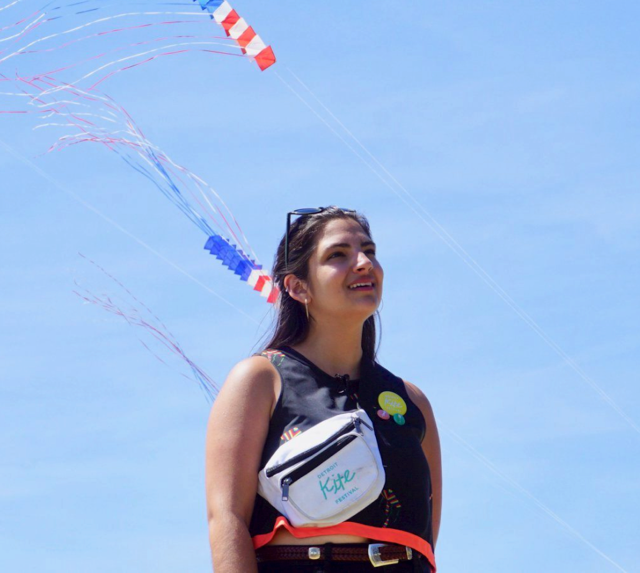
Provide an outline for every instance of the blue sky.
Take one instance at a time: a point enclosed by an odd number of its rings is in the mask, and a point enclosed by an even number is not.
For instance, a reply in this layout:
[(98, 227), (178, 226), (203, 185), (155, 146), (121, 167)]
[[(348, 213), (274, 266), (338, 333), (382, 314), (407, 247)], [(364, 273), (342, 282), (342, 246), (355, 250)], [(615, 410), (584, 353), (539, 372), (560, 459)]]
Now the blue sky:
[[(441, 572), (640, 571), (639, 527), (640, 419), (638, 303), (640, 238), (639, 162), (640, 10), (635, 3), (433, 2), (271, 3), (239, 0), (232, 4), (275, 49), (279, 63), (264, 73), (242, 59), (192, 53), (156, 61), (113, 78), (101, 87), (129, 110), (152, 142), (214, 186), (237, 217), (263, 264), (270, 265), (289, 209), (330, 204), (359, 209), (369, 217), (385, 273), (380, 363), (423, 389), (432, 402), (441, 430), (444, 471), (444, 514), (436, 555)], [(209, 405), (177, 361), (166, 368), (139, 344), (139, 333), (103, 310), (83, 304), (73, 293), (74, 280), (97, 292), (119, 295), (113, 285), (77, 255), (78, 251), (102, 264), (160, 316), (190, 357), (220, 384), (235, 362), (251, 353), (271, 318), (267, 305), (201, 249), (205, 238), (145, 180), (107, 150), (86, 145), (43, 156), (54, 136), (25, 116), (0, 117), (0, 206), (0, 319), (0, 564), (5, 572), (210, 571), (203, 478), (203, 448)], [(467, 253), (577, 366), (573, 368), (428, 226), (429, 213)], [(250, 316), (238, 312), (73, 198), (73, 193)], [(356, 150), (358, 146), (325, 110), (329, 109), (388, 171), (368, 159), (369, 168), (287, 87), (287, 83)], [(0, 28), (41, 4), (27, 0), (0, 13)], [(627, 422), (588, 382), (593, 382), (630, 418)], [(14, 60), (5, 74), (21, 68)], [(200, 11), (187, 0), (184, 10)]]

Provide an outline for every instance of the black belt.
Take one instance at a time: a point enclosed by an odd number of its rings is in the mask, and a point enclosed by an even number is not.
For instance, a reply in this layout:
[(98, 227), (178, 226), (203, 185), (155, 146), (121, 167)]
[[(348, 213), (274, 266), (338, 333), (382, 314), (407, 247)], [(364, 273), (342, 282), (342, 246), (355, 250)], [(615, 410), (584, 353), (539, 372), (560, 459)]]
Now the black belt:
[(289, 560), (329, 560), (333, 561), (370, 562), (375, 567), (395, 564), (404, 561), (410, 561), (413, 556), (411, 548), (393, 544), (373, 543), (375, 544), (330, 544), (314, 546), (308, 545), (267, 545), (256, 550), (257, 562)]

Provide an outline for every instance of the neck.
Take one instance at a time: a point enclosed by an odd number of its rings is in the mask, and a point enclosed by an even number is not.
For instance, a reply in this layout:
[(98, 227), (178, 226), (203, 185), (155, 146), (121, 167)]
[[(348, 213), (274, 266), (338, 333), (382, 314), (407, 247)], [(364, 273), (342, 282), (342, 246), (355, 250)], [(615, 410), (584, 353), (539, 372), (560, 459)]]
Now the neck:
[(362, 357), (362, 338), (363, 322), (358, 321), (346, 323), (345, 321), (329, 320), (325, 319), (321, 322), (312, 321), (309, 334), (303, 342), (295, 345), (294, 349), (301, 353), (324, 371), (332, 375), (338, 374), (342, 375), (348, 374), (351, 379), (360, 379), (360, 364)]

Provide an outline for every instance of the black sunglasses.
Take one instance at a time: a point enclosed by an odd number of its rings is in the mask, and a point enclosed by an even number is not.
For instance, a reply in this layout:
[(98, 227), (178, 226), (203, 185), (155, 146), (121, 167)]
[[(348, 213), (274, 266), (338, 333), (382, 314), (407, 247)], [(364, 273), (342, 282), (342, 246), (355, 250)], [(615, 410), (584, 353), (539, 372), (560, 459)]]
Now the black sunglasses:
[[(318, 214), (330, 208), (331, 207), (320, 207), (318, 208), (305, 208), (297, 209), (291, 212), (287, 213), (287, 222), (285, 238), (285, 269), (288, 269), (289, 241), (289, 237), (291, 218), (293, 216), (300, 216)], [(345, 213), (356, 213), (355, 210), (350, 209), (338, 208)]]

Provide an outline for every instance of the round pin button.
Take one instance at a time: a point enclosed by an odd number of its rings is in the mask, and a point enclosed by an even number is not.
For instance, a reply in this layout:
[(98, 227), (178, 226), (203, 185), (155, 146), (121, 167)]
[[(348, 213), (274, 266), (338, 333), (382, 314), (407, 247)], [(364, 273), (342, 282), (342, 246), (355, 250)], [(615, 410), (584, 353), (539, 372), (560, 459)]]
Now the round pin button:
[(405, 419), (403, 415), (398, 413), (397, 413), (393, 415), (393, 418), (396, 423), (401, 426), (405, 424)]
[(390, 418), (390, 414), (384, 410), (380, 409), (377, 412), (378, 417), (384, 420), (389, 420)]
[(407, 411), (407, 406), (402, 397), (395, 393), (390, 391), (384, 391), (378, 397), (378, 403), (380, 408), (392, 415), (399, 414), (404, 415)]

